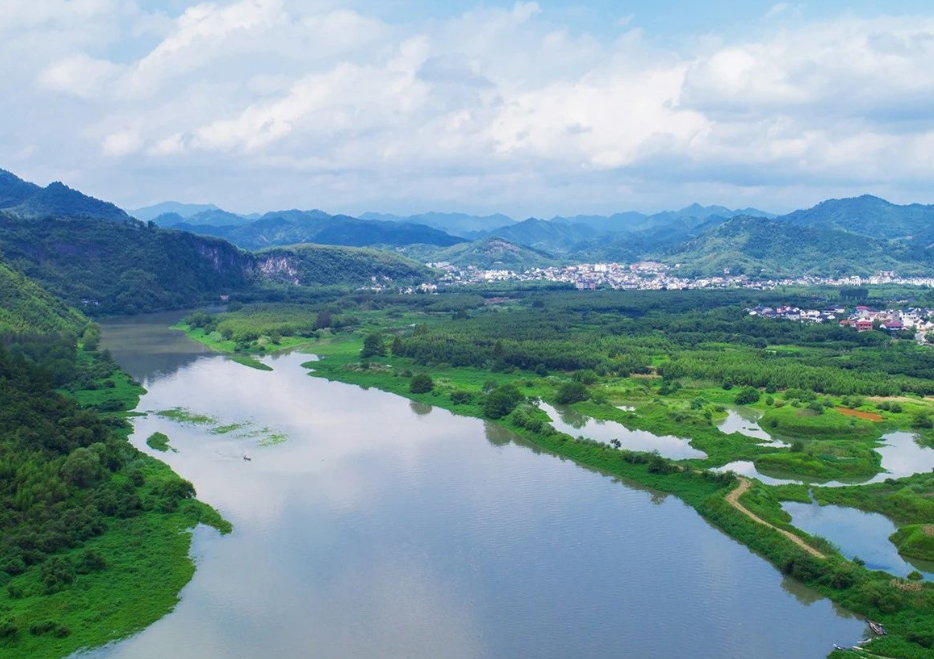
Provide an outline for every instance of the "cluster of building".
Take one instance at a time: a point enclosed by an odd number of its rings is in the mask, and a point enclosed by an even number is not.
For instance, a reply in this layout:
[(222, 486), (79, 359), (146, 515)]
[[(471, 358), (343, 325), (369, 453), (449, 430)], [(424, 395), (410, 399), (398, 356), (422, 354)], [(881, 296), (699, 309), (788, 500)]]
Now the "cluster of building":
[(823, 285), (841, 287), (856, 287), (868, 285), (893, 284), (934, 287), (934, 277), (899, 277), (893, 272), (880, 272), (873, 276), (826, 277), (806, 276), (764, 279), (752, 279), (746, 275), (732, 274), (727, 270), (718, 276), (694, 277), (681, 275), (679, 265), (670, 266), (656, 261), (643, 261), (631, 264), (609, 263), (589, 263), (517, 271), (506, 269), (484, 269), (473, 266), (460, 267), (446, 262), (426, 264), (442, 273), (439, 283), (451, 285), (478, 284), (507, 281), (526, 282), (541, 281), (570, 284), (579, 290), (611, 289), (616, 290), (677, 290), (723, 288), (745, 288), (769, 290), (782, 286), (808, 286)]
[(913, 331), (920, 340), (925, 339), (927, 333), (934, 330), (934, 309), (913, 307), (904, 309), (892, 309), (880, 310), (861, 305), (849, 311), (845, 306), (835, 305), (820, 309), (804, 309), (793, 306), (782, 306), (774, 307), (758, 306), (746, 310), (750, 315), (762, 317), (812, 323), (836, 323), (842, 326), (851, 327), (860, 332), (878, 330), (889, 332)]

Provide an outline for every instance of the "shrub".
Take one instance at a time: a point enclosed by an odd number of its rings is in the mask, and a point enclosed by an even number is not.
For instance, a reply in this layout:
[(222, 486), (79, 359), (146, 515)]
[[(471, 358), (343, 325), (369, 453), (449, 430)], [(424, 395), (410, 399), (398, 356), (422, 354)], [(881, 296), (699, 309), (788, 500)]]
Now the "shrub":
[(0, 639), (14, 639), (19, 633), (19, 626), (12, 620), (5, 618), (0, 619)]
[(363, 359), (376, 356), (386, 356), (386, 347), (381, 334), (377, 332), (374, 332), (366, 336), (360, 356)]
[(83, 574), (100, 571), (105, 569), (107, 565), (106, 561), (102, 554), (95, 550), (85, 550), (82, 555), (77, 568), (78, 573)]
[(934, 428), (934, 422), (928, 412), (924, 411), (914, 414), (912, 421), (912, 427), (916, 429), (927, 429)]
[(60, 591), (75, 582), (75, 569), (71, 560), (65, 556), (53, 556), (45, 561), (40, 568), (40, 579), (47, 594), (55, 593)]
[(519, 391), (512, 385), (507, 384), (497, 388), (488, 394), (483, 403), (483, 411), (485, 416), (492, 419), (498, 419), (509, 415), (521, 401), (523, 397)]
[(824, 413), (826, 407), (819, 401), (816, 400), (809, 403), (807, 407), (810, 411), (814, 412), (819, 415)]
[(411, 393), (420, 394), (432, 392), (434, 385), (432, 378), (428, 374), (422, 373), (417, 374), (411, 379), (409, 388)]
[(735, 401), (737, 405), (749, 405), (757, 402), (760, 398), (760, 392), (756, 389), (752, 387), (746, 387), (736, 396)]
[(450, 398), (452, 403), (460, 405), (470, 404), (473, 400), (474, 396), (471, 392), (463, 390), (455, 390), (450, 393)]
[(556, 395), (556, 401), (560, 404), (565, 405), (583, 401), (588, 399), (589, 395), (585, 386), (580, 382), (573, 381), (562, 384), (559, 388)]

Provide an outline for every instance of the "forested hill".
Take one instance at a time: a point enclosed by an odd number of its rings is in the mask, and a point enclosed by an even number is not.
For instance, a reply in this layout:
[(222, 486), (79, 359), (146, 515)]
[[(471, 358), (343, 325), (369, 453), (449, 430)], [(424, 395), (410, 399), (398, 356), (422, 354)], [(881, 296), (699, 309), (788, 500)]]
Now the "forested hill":
[(402, 251), (409, 256), (423, 261), (438, 262), (446, 262), (460, 267), (473, 266), (484, 269), (504, 269), (520, 271), (532, 268), (553, 266), (558, 264), (559, 260), (547, 252), (522, 245), (518, 245), (500, 237), (490, 236), (473, 242), (460, 244), (444, 249), (430, 249), (423, 245), (411, 246)]
[(909, 205), (898, 205), (870, 195), (852, 198), (827, 200), (809, 209), (796, 211), (777, 219), (797, 227), (841, 231), (870, 237), (887, 239), (908, 238), (929, 230), (934, 223), (934, 205), (913, 204)]
[(91, 218), (123, 221), (130, 218), (125, 212), (113, 204), (87, 196), (59, 182), (54, 182), (44, 188), (21, 179), (6, 170), (0, 170), (0, 214), (16, 218), (37, 218), (52, 217), (78, 219)]
[(243, 251), (223, 240), (160, 228), (132, 220), (121, 222), (94, 220), (0, 218), (0, 253), (4, 262), (26, 275), (63, 300), (89, 314), (127, 314), (191, 306), (219, 300), (219, 296), (278, 283), (294, 285), (334, 284), (357, 285), (373, 281), (399, 280), (400, 284), (416, 283), (430, 276), (426, 268), (391, 253), (359, 249), (328, 247), (310, 248), (301, 246), (257, 254)]
[(665, 256), (668, 260), (682, 264), (682, 273), (716, 275), (728, 269), (732, 274), (769, 275), (817, 275), (824, 276), (849, 274), (868, 275), (883, 270), (897, 270), (902, 273), (923, 272), (930, 266), (931, 254), (926, 250), (911, 250), (888, 242), (844, 232), (799, 227), (779, 220), (772, 221), (761, 218), (739, 217), (728, 221), (707, 231), (700, 236), (668, 252)]
[(134, 313), (181, 307), (218, 299), (218, 295), (247, 287), (251, 281), (250, 262), (246, 254), (224, 241), (153, 228), (136, 221), (119, 222), (88, 220), (46, 219), (0, 221), (0, 251), (5, 261), (75, 307), (89, 313)]
[[(217, 216), (217, 212), (200, 213), (185, 221), (174, 223), (173, 227), (204, 235), (222, 237), (244, 249), (262, 249), (268, 247), (310, 243), (361, 247), (377, 245), (397, 246), (415, 244), (426, 244), (445, 247), (461, 243), (465, 240), (427, 226), (408, 222), (364, 220), (342, 215), (332, 216), (316, 211), (288, 211), (268, 214), (257, 220), (237, 225), (231, 222), (224, 225), (207, 225), (202, 219), (205, 215)], [(167, 225), (165, 217), (155, 219), (158, 224)]]
[(68, 333), (76, 335), (88, 321), (81, 314), (37, 285), (21, 274), (0, 263), (0, 342), (6, 337), (27, 334), (51, 334)]

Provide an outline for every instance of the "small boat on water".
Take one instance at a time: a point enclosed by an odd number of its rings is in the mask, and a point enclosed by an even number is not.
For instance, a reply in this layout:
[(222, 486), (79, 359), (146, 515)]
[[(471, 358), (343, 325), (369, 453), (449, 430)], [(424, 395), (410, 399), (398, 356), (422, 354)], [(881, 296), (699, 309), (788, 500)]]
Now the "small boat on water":
[(244, 454), (243, 457), (242, 455), (244, 461), (250, 461), (252, 460), (251, 457), (248, 456)]

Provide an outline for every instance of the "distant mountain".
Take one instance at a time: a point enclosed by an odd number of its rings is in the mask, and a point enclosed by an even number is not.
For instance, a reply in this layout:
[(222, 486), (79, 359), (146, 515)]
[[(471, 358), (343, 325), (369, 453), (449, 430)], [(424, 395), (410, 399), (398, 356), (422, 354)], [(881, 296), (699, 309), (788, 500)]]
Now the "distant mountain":
[(571, 251), (575, 245), (593, 239), (597, 236), (597, 232), (583, 224), (573, 224), (569, 225), (532, 218), (490, 232), (487, 236), (502, 238), (514, 244), (520, 245), (547, 252), (561, 253)]
[(912, 237), (919, 233), (927, 230), (934, 222), (934, 205), (913, 204), (909, 205), (898, 205), (871, 195), (852, 198), (827, 200), (809, 209), (796, 211), (780, 217), (779, 220), (798, 227), (842, 231), (875, 238), (895, 239)]
[(436, 229), (415, 223), (366, 220), (341, 215), (331, 216), (321, 211), (303, 211), (292, 210), (268, 213), (257, 220), (237, 226), (221, 226), (195, 225), (188, 221), (174, 224), (173, 228), (224, 238), (245, 249), (260, 249), (268, 247), (308, 243), (362, 247), (376, 245), (398, 246), (421, 243), (446, 247), (466, 241)]
[(53, 217), (73, 219), (82, 219), (89, 218), (122, 221), (130, 218), (127, 214), (115, 205), (85, 195), (59, 182), (54, 182), (43, 188), (32, 183), (27, 182), (4, 170), (0, 170), (0, 213), (13, 218), (34, 218)]
[(642, 213), (632, 211), (612, 214), (608, 216), (598, 215), (579, 215), (567, 217), (555, 216), (550, 221), (557, 224), (570, 225), (583, 225), (599, 233), (620, 233), (634, 231), (644, 227), (649, 216)]
[(773, 214), (753, 208), (739, 209), (731, 209), (721, 206), (703, 206), (696, 203), (676, 211), (665, 211), (653, 215), (649, 218), (652, 224), (663, 224), (675, 220), (687, 219), (704, 220), (713, 217), (730, 218), (738, 216), (763, 217), (769, 219), (777, 217)]
[(497, 214), (486, 216), (477, 216), (459, 213), (445, 213), (433, 212), (404, 216), (368, 212), (358, 216), (362, 219), (400, 222), (420, 224), (435, 228), (455, 236), (471, 239), (478, 238), (487, 233), (501, 227), (509, 226), (516, 223), (514, 219), (505, 215)]
[(162, 215), (173, 214), (182, 218), (189, 218), (199, 213), (206, 211), (222, 210), (213, 204), (195, 204), (183, 203), (172, 201), (168, 201), (129, 211), (130, 215), (140, 220), (145, 221), (154, 220)]
[(677, 211), (665, 211), (651, 215), (635, 212), (622, 212), (607, 216), (595, 215), (580, 215), (568, 217), (553, 217), (552, 222), (569, 225), (582, 224), (600, 233), (636, 233), (666, 226), (679, 227), (695, 226), (715, 217), (726, 219), (740, 215), (774, 218), (774, 214), (751, 208), (735, 210), (720, 206), (702, 206), (696, 203)]
[(208, 209), (187, 217), (182, 216), (176, 213), (168, 213), (157, 216), (152, 221), (163, 227), (171, 227), (180, 224), (184, 224), (195, 227), (206, 226), (234, 227), (248, 224), (251, 220), (242, 216), (219, 209)]
[(912, 252), (906, 248), (893, 245), (885, 240), (873, 239), (845, 232), (796, 226), (785, 221), (740, 216), (713, 227), (697, 237), (669, 251), (664, 257), (671, 262), (681, 263), (684, 274), (718, 275), (727, 270), (732, 274), (767, 275), (804, 275), (831, 276), (851, 274), (870, 275), (882, 270), (896, 270), (903, 273), (926, 271), (931, 262), (931, 252)]
[(500, 237), (490, 236), (471, 242), (459, 244), (445, 249), (433, 248), (423, 245), (414, 245), (398, 250), (410, 258), (425, 262), (445, 262), (461, 267), (471, 266), (482, 269), (505, 269), (519, 271), (537, 267), (546, 267), (559, 264), (559, 259), (546, 252), (528, 247), (514, 244)]

